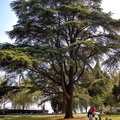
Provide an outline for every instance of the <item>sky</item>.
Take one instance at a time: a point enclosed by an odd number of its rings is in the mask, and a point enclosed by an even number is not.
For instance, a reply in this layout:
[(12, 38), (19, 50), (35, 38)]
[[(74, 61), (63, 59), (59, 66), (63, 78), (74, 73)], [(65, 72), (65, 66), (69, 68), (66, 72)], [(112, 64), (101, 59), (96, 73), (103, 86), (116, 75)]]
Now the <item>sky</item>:
[(8, 36), (9, 35), (6, 35), (5, 31), (7, 31), (12, 30), (12, 26), (16, 24), (17, 22), (17, 18), (14, 12), (14, 10), (13, 12), (9, 5), (13, 0), (0, 0), (0, 43), (7, 42), (11, 42), (9, 43), (14, 42), (10, 40)]
[[(6, 33), (4, 32), (12, 30), (12, 26), (16, 24), (18, 19), (17, 18), (14, 12), (14, 10), (13, 12), (9, 5), (13, 0), (0, 0), (0, 43), (6, 42), (13, 43), (14, 41), (15, 40), (10, 40), (10, 39)], [(120, 19), (120, 0), (103, 0), (102, 2), (102, 6), (101, 6), (104, 10), (102, 11), (107, 12), (112, 11), (110, 12), (114, 13), (112, 17), (116, 19)], [(48, 106), (47, 109), (51, 109), (48, 105), (50, 103), (46, 103), (47, 107)]]

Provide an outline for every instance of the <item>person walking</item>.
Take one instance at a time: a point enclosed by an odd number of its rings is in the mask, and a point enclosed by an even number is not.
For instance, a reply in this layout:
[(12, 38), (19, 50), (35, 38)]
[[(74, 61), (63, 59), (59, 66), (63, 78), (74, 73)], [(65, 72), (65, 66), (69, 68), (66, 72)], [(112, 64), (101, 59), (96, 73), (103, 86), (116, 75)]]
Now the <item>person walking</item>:
[(42, 115), (46, 114), (45, 113), (45, 105), (43, 105), (42, 108)]
[(56, 114), (58, 114), (58, 105), (57, 103), (55, 110)]

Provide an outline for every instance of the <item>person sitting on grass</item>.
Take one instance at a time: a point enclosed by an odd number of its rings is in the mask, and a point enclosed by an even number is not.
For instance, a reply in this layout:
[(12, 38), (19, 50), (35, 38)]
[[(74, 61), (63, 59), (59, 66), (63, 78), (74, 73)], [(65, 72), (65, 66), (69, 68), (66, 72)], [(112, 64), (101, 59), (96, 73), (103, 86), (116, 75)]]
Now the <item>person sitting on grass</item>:
[(88, 118), (90, 114), (92, 114), (94, 118), (94, 114), (96, 111), (96, 109), (94, 105), (92, 105), (88, 112), (88, 116), (87, 114)]

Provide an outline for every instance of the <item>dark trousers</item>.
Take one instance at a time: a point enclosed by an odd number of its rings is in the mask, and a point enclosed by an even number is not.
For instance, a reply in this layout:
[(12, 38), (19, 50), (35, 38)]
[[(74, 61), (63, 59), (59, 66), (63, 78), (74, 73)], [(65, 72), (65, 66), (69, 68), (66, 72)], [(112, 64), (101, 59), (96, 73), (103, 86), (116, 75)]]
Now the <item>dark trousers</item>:
[(92, 112), (88, 112), (87, 116), (89, 119), (89, 115), (91, 115), (92, 114), (94, 118), (94, 114)]

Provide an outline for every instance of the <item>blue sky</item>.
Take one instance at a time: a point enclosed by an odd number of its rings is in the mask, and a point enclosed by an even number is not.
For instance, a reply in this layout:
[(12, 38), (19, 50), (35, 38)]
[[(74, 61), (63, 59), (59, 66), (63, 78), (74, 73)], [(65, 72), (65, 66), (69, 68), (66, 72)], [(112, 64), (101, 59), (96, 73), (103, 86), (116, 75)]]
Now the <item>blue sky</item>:
[(12, 26), (16, 24), (17, 20), (17, 18), (14, 12), (14, 10), (13, 12), (9, 5), (13, 0), (0, 0), (0, 43), (5, 42), (14, 42), (12, 41), (8, 38), (8, 34), (7, 36), (5, 32), (6, 31), (12, 30)]
[[(9, 35), (6, 35), (5, 31), (7, 31), (12, 30), (12, 26), (16, 24), (17, 22), (17, 18), (14, 12), (14, 10), (13, 12), (9, 5), (13, 0), (0, 0), (0, 43), (6, 42), (10, 42), (10, 43), (14, 42), (14, 40), (10, 40), (8, 36)], [(102, 4), (102, 8), (104, 8), (104, 11), (107, 12), (112, 11), (112, 13), (114, 13), (113, 17), (117, 19), (120, 18), (120, 6), (119, 8), (120, 4), (120, 0), (103, 0)]]

